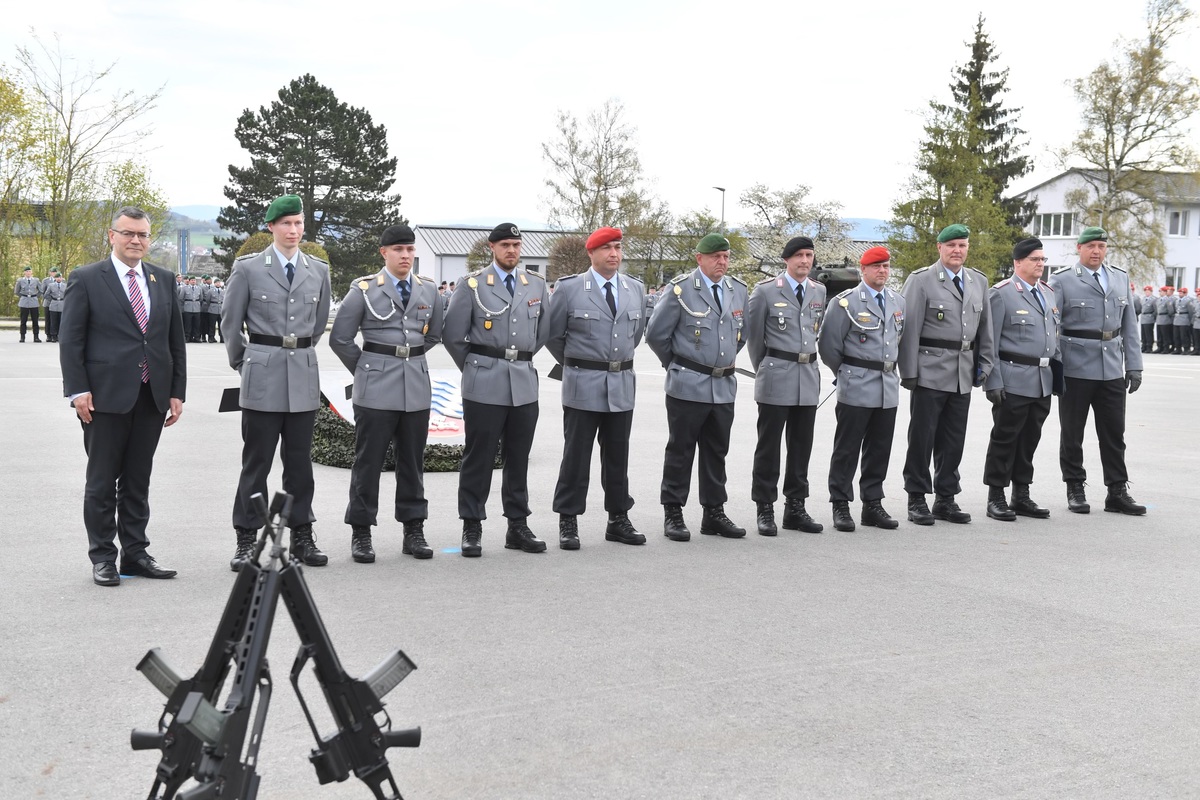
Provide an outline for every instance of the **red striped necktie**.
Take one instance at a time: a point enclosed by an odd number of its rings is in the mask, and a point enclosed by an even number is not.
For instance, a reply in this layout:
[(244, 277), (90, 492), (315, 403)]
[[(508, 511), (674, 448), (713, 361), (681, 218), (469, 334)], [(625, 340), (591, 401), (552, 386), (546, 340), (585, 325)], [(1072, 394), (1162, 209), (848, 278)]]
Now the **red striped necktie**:
[[(142, 293), (138, 283), (136, 270), (131, 268), (127, 273), (128, 291), (133, 311), (143, 335), (146, 331), (148, 324), (148, 316)], [(147, 383), (149, 379), (149, 372), (148, 361), (144, 358), (142, 364), (142, 383)]]

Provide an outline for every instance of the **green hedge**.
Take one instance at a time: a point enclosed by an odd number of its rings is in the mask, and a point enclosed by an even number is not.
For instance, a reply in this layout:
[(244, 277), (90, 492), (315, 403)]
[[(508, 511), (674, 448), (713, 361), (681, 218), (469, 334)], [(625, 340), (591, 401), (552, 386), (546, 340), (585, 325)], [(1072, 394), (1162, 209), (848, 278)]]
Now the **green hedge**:
[[(349, 469), (354, 464), (355, 427), (331, 411), (325, 405), (318, 410), (315, 424), (311, 457), (313, 462), (324, 465)], [(456, 444), (427, 444), (425, 451), (424, 467), (426, 472), (455, 472), (460, 470), (464, 446)], [(395, 462), (393, 448), (389, 442), (384, 464), (384, 471), (395, 471)], [(499, 469), (504, 464), (498, 453), (494, 466)]]

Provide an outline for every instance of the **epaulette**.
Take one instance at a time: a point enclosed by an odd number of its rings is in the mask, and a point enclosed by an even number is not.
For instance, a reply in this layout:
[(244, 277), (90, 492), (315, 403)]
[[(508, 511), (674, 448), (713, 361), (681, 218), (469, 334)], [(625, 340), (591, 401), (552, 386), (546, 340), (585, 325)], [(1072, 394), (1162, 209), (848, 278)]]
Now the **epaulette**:
[(633, 275), (623, 274), (622, 277), (632, 280), (644, 286), (645, 285), (644, 280)]
[(546, 280), (544, 275), (539, 273), (528, 270), (524, 270), (524, 274), (542, 279), (544, 281)]
[(756, 286), (773, 283), (777, 280), (777, 276), (769, 276), (756, 283)]
[(560, 282), (571, 280), (580, 277), (581, 274), (572, 274), (570, 275), (564, 275), (557, 279), (556, 283), (562, 283)]
[(310, 259), (318, 263), (327, 267), (329, 266), (328, 262), (324, 260), (317, 256), (307, 253), (300, 251), (303, 256), (307, 259)]
[(678, 275), (671, 279), (670, 283), (675, 284), (679, 284), (685, 281), (689, 278), (691, 273), (683, 273)]
[(739, 283), (744, 287), (747, 285), (745, 281), (736, 275), (728, 274), (725, 276)]
[(361, 290), (365, 291), (369, 288), (370, 282), (377, 276), (373, 274), (354, 279), (351, 284), (356, 286)]
[(840, 293), (836, 295), (834, 299), (839, 299), (847, 297), (853, 293), (857, 287), (857, 286), (845, 290)]
[(410, 276), (416, 285), (420, 285), (425, 281), (418, 274), (410, 272)]
[(913, 271), (908, 274), (919, 274), (924, 272), (930, 269), (930, 266), (926, 266)]
[(235, 262), (244, 260), (252, 258), (261, 254), (259, 253), (250, 253), (240, 256), (235, 259)]
[(1073, 268), (1070, 266), (1064, 266), (1054, 270), (1052, 273), (1056, 275), (1065, 272), (1069, 271)]
[(974, 273), (985, 280), (987, 280), (987, 276), (979, 270), (971, 267), (967, 267), (967, 269)]
[(994, 285), (993, 288), (999, 288), (1007, 285), (1011, 283), (1011, 278), (1007, 278)]
[(1127, 274), (1127, 271), (1119, 267), (1107, 264), (1103, 265), (1109, 269), (1109, 270), (1117, 272), (1121, 272), (1123, 274)]
[(469, 272), (465, 277), (468, 278), (477, 277), (483, 273), (487, 268), (487, 267), (479, 269), (473, 272)]

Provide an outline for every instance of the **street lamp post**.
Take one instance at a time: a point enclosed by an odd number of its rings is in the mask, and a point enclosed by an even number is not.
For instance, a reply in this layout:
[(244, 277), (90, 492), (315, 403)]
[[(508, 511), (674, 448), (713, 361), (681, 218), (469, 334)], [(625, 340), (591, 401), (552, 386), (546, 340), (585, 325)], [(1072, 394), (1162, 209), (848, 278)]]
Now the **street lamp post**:
[(714, 186), (713, 188), (721, 192), (722, 199), (721, 202), (721, 229), (724, 233), (725, 225), (725, 194), (726, 190), (724, 187)]

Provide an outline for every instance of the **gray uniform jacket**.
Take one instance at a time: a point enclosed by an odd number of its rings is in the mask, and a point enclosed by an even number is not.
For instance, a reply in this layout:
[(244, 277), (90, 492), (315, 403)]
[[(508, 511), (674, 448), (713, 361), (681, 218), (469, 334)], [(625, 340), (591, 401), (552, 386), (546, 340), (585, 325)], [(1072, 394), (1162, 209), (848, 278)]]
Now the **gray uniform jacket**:
[(1175, 311), (1176, 298), (1169, 296), (1160, 296), (1156, 301), (1156, 325), (1168, 325), (1172, 324)]
[[(728, 275), (722, 280), (723, 292), (722, 310), (718, 313), (716, 303), (698, 268), (672, 280), (664, 296), (656, 306), (646, 332), (646, 341), (667, 371), (665, 386), (666, 394), (677, 399), (707, 403), (734, 403), (738, 384), (733, 369), (738, 353), (745, 343), (743, 334), (747, 292), (744, 283)], [(728, 369), (727, 373), (717, 377), (693, 370), (677, 362), (676, 356), (710, 367)]]
[[(786, 276), (782, 273), (758, 283), (748, 299), (745, 334), (750, 360), (756, 371), (755, 399), (758, 403), (783, 406), (814, 405), (819, 404), (820, 380), (817, 353), (817, 337), (826, 309), (826, 289), (824, 285), (810, 280), (805, 283), (804, 304), (801, 308)], [(767, 354), (767, 349), (799, 356), (786, 358)]]
[(67, 284), (64, 280), (63, 282), (51, 282), (45, 289), (43, 293), (43, 300), (47, 311), (55, 312), (59, 312), (63, 311), (66, 288)]
[(615, 318), (607, 305), (603, 285), (594, 283), (592, 270), (581, 274), (568, 276), (558, 280), (549, 311), (547, 348), (559, 363), (564, 363), (562, 381), (562, 402), (565, 407), (598, 412), (621, 412), (634, 410), (636, 378), (633, 370), (607, 371), (564, 365), (567, 358), (601, 362), (624, 362), (633, 360), (635, 350), (642, 339), (645, 328), (645, 294), (642, 282), (623, 274), (615, 275), (617, 312)]
[[(991, 324), (997, 351), (997, 361), (985, 384), (987, 390), (1003, 389), (1007, 393), (1026, 397), (1041, 398), (1052, 394), (1052, 372), (1048, 361), (1060, 358), (1059, 339), (1059, 314), (1056, 308), (1054, 290), (1042, 280), (1037, 284), (1046, 306), (1044, 313), (1034, 296), (1015, 280), (1007, 279), (992, 287), (989, 294)], [(1040, 360), (1038, 365), (1013, 363), (1011, 355)]]
[(186, 285), (183, 287), (182, 300), (182, 309), (183, 313), (198, 313), (201, 311), (200, 302), (202, 291), (202, 287), (194, 285)]
[(208, 301), (208, 310), (210, 314), (221, 314), (225, 292), (225, 288), (213, 286), (209, 288)]
[[(963, 278), (963, 298), (959, 294), (940, 260), (929, 267), (917, 270), (909, 275), (902, 290), (908, 312), (908, 328), (900, 346), (899, 365), (901, 378), (916, 378), (919, 386), (945, 392), (969, 393), (974, 385), (977, 367), (986, 379), (994, 364), (994, 343), (987, 298), (988, 284), (986, 277), (978, 271), (964, 266), (960, 273)], [(934, 344), (935, 341), (955, 344)], [(965, 350), (972, 342), (975, 347)]]
[(249, 333), (270, 336), (311, 337), (314, 346), (327, 327), (330, 303), (330, 284), (328, 264), (301, 251), (296, 254), (294, 278), (290, 288), (272, 245), (262, 252), (237, 259), (227, 285), (221, 319), (221, 326), (230, 366), (241, 373), (240, 407), (265, 412), (303, 412), (317, 410), (320, 394), (317, 356), (314, 347), (292, 348), (250, 343), (242, 330), (244, 324)]
[(1180, 297), (1176, 299), (1175, 311), (1172, 322), (1174, 326), (1186, 327), (1191, 325), (1194, 312), (1194, 299), (1189, 297)]
[[(1078, 264), (1073, 267), (1060, 268), (1052, 274), (1049, 283), (1055, 292), (1055, 304), (1061, 315), (1061, 356), (1065, 377), (1092, 380), (1113, 380), (1123, 378), (1125, 371), (1141, 371), (1140, 332), (1134, 312), (1126, 272), (1110, 266), (1101, 267), (1108, 272), (1109, 290), (1104, 294), (1089, 270)], [(1108, 335), (1108, 340), (1073, 335), (1073, 330)]]
[[(831, 301), (818, 338), (818, 347), (821, 359), (836, 375), (838, 402), (852, 406), (868, 408), (893, 408), (899, 405), (899, 375), (896, 365), (902, 342), (908, 335), (906, 328), (906, 300), (901, 294), (885, 288), (886, 316), (880, 309), (874, 298), (874, 292), (861, 282), (857, 287), (843, 292)], [(844, 363), (846, 357), (884, 363), (884, 369), (880, 370)]]
[(1147, 297), (1143, 296), (1141, 308), (1139, 315), (1139, 322), (1142, 324), (1151, 324), (1155, 323), (1156, 317), (1157, 298), (1151, 296)]
[(14, 291), (14, 295), (19, 298), (18, 303), (18, 308), (39, 308), (39, 297), (41, 293), (41, 285), (38, 279), (32, 277), (28, 278), (22, 277), (17, 279)]
[(211, 311), (210, 306), (210, 295), (213, 288), (210, 284), (197, 285), (200, 295), (200, 311), (204, 313), (208, 313)]
[[(546, 344), (550, 328), (543, 319), (550, 304), (548, 288), (543, 276), (528, 271), (519, 265), (514, 269), (515, 281), (514, 295), (510, 296), (493, 263), (483, 270), (458, 281), (446, 310), (443, 331), (443, 345), (462, 372), (461, 394), (464, 399), (491, 405), (518, 406), (536, 402), (538, 398), (538, 375), (531, 361), (517, 359), (516, 352), (535, 353)], [(513, 353), (513, 358), (470, 353), (471, 344)]]
[[(402, 348), (423, 346), (428, 350), (441, 341), (444, 316), (442, 298), (438, 295), (435, 283), (410, 272), (411, 290), (408, 306), (404, 307), (391, 275), (385, 271), (355, 280), (338, 309), (330, 334), (330, 347), (354, 377), (353, 404), (367, 408), (407, 412), (422, 411), (431, 407), (431, 383), (425, 354), (412, 355)], [(398, 347), (395, 353), (364, 352), (354, 339), (361, 329), (363, 341)]]

